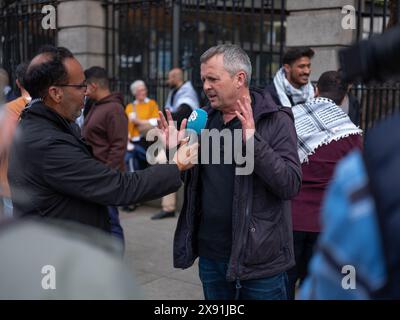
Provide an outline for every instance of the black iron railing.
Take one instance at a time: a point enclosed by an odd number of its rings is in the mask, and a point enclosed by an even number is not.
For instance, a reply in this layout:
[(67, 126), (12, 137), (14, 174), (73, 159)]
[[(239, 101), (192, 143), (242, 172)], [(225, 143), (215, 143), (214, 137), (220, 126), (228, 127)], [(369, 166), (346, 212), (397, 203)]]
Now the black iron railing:
[[(186, 78), (191, 80), (200, 94), (201, 88), (199, 69), (199, 57), (208, 47), (222, 43), (235, 43), (241, 45), (248, 53), (253, 64), (252, 85), (263, 86), (270, 82), (280, 65), (285, 45), (286, 19), (287, 13), (284, 0), (117, 0), (102, 0), (106, 13), (106, 67), (110, 74), (114, 88), (124, 93), (127, 99), (132, 99), (128, 86), (135, 80), (142, 79), (148, 84), (149, 95), (163, 105), (169, 89), (166, 84), (166, 77), (169, 70), (177, 66), (183, 68)], [(9, 71), (13, 83), (13, 72), (19, 63), (30, 58), (42, 44), (57, 44), (57, 29), (44, 29), (41, 25), (43, 17), (42, 9), (47, 3), (57, 7), (57, 1), (29, 0), (16, 1), (2, 0), (0, 4), (0, 66)], [(359, 99), (361, 109), (359, 123), (366, 130), (377, 121), (396, 111), (400, 104), (398, 83), (373, 84), (354, 83), (352, 91)], [(394, 0), (360, 0), (356, 2), (357, 24), (357, 40), (365, 39), (385, 31), (388, 26), (397, 23), (400, 8), (396, 8)]]
[(241, 45), (249, 54), (253, 67), (252, 84), (262, 86), (269, 82), (280, 66), (285, 42), (285, 29), (286, 13), (284, 0), (177, 0), (157, 1), (107, 1), (107, 68), (110, 72), (116, 87), (130, 97), (129, 84), (138, 78), (145, 81), (149, 90), (149, 95), (163, 105), (167, 94), (166, 77), (169, 70), (173, 67), (181, 67), (184, 71), (186, 78), (191, 80), (201, 94), (201, 89), (199, 57), (202, 53), (211, 46), (222, 43), (235, 43)]
[(47, 1), (35, 0), (29, 1), (23, 0), (21, 1), (4, 1), (0, 2), (0, 66), (8, 71), (10, 76), (11, 84), (14, 84), (14, 73), (15, 69), (18, 64), (31, 58), (40, 47), (46, 44), (56, 44), (57, 39), (57, 29), (50, 29), (43, 28), (42, 24), (43, 18), (47, 15), (42, 13), (42, 8), (46, 5), (51, 5), (57, 8), (57, 1)]
[[(367, 84), (363, 83), (357, 83), (353, 85), (352, 91), (356, 96), (360, 103), (360, 126), (366, 131), (378, 121), (390, 115), (399, 110), (400, 104), (400, 83), (396, 82), (388, 82), (386, 83), (371, 83)], [(396, 12), (395, 1), (385, 0), (359, 0), (357, 11), (357, 40), (369, 39), (371, 36), (382, 33), (389, 27), (398, 23), (399, 6)]]

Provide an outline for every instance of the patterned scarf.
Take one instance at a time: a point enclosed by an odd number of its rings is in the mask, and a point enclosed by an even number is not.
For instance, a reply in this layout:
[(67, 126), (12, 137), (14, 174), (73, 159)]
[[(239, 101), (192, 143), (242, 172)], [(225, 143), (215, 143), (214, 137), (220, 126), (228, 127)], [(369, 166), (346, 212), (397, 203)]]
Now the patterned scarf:
[(295, 120), (295, 125), (298, 138), (298, 152), (301, 163), (308, 162), (308, 156), (312, 155), (318, 147), (343, 138), (356, 134), (362, 134), (362, 130), (355, 126), (347, 115), (330, 99), (317, 97), (312, 99), (304, 104), (295, 105), (292, 109)]
[(273, 80), (276, 89), (282, 106), (294, 107), (289, 98), (289, 96), (295, 105), (306, 102), (310, 99), (314, 98), (314, 89), (310, 81), (299, 89), (293, 87), (286, 78), (285, 72), (283, 66), (276, 74)]

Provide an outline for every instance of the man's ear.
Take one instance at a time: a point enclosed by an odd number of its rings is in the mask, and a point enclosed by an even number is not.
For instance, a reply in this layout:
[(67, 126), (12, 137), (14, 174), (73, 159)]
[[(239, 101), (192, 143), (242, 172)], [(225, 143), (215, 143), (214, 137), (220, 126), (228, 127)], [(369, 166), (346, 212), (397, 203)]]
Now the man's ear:
[(283, 67), (286, 74), (290, 74), (291, 68), (292, 67), (288, 64), (284, 64)]
[(319, 97), (320, 95), (320, 93), (317, 85), (315, 88), (315, 93), (314, 97)]
[[(237, 88), (239, 88), (245, 85), (246, 81), (246, 75), (244, 71), (240, 71), (236, 74), (237, 82)], [(250, 79), (249, 80), (250, 82)]]
[(58, 104), (61, 103), (63, 96), (63, 92), (61, 88), (54, 86), (50, 86), (48, 90), (48, 94), (49, 98), (51, 98), (54, 102)]
[(88, 85), (88, 87), (89, 85), (92, 92), (96, 92), (99, 86), (98, 85), (96, 82), (89, 82)]

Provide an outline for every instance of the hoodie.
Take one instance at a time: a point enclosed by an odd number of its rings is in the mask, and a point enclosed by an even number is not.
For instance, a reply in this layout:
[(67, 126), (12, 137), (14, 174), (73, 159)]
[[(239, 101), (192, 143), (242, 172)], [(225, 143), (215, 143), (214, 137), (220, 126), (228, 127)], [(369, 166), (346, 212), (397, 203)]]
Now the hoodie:
[(116, 92), (98, 101), (93, 105), (85, 119), (82, 130), (82, 134), (88, 144), (92, 147), (94, 156), (98, 160), (108, 165), (112, 168), (117, 169), (121, 171), (125, 171), (124, 158), (127, 144), (128, 134), (128, 120), (124, 110), (122, 94)]

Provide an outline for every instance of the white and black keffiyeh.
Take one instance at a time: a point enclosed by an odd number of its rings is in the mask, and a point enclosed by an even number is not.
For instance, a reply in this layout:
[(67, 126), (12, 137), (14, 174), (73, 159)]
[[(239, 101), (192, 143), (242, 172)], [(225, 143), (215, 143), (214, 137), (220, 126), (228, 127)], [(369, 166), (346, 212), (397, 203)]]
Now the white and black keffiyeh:
[(297, 105), (292, 108), (295, 120), (295, 125), (298, 138), (298, 152), (301, 163), (308, 162), (308, 157), (313, 154), (318, 147), (322, 146), (346, 137), (357, 134), (362, 134), (362, 130), (353, 124), (348, 116), (330, 99), (317, 97), (312, 99), (306, 103)]
[(273, 80), (276, 89), (282, 106), (290, 107), (294, 106), (293, 105), (288, 97), (289, 95), (294, 105), (306, 102), (314, 97), (315, 93), (314, 92), (314, 88), (310, 81), (305, 85), (298, 89), (292, 86), (286, 78), (285, 72), (283, 66), (276, 74)]

